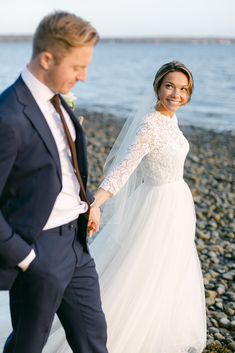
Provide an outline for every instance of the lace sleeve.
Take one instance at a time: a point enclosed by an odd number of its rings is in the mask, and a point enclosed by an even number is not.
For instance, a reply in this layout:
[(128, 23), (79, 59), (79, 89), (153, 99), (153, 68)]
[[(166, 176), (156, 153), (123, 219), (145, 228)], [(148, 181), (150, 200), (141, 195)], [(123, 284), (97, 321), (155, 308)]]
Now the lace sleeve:
[(142, 123), (136, 133), (134, 141), (128, 146), (126, 154), (124, 158), (105, 178), (101, 184), (100, 187), (114, 195), (124, 186), (128, 179), (144, 157), (155, 147), (156, 134), (152, 122), (150, 118)]

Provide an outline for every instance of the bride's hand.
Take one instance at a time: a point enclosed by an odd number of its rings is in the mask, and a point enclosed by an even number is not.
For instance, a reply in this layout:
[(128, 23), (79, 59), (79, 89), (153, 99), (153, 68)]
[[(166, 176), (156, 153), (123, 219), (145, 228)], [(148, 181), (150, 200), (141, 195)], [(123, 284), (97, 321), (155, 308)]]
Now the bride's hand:
[(88, 237), (92, 237), (94, 233), (98, 231), (100, 226), (100, 208), (96, 205), (90, 209), (90, 211), (88, 221)]

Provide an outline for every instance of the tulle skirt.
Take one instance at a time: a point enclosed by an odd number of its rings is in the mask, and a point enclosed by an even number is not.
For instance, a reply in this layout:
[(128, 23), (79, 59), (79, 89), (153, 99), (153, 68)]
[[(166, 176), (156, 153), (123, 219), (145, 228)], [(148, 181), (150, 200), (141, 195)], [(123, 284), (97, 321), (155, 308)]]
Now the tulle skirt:
[[(201, 353), (206, 343), (206, 320), (204, 290), (201, 269), (194, 241), (195, 231), (195, 211), (191, 193), (184, 180), (158, 186), (142, 184), (130, 197), (125, 208), (125, 215), (118, 225), (110, 221), (91, 244), (91, 252), (95, 260), (100, 278), (100, 283), (103, 306), (108, 326), (108, 348), (110, 353)], [(67, 353), (72, 352), (65, 341), (63, 330), (55, 319), (51, 335), (43, 353)]]

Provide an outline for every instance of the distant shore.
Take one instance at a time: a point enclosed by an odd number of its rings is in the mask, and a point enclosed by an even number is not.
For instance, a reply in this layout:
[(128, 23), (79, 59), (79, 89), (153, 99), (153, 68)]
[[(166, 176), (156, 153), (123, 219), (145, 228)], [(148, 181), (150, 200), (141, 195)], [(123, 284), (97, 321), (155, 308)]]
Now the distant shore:
[[(222, 38), (212, 37), (113, 37), (107, 38), (109, 37), (101, 38), (101, 42), (114, 43), (151, 43), (155, 44), (168, 43), (173, 43), (202, 44), (219, 44), (226, 45), (235, 44), (235, 38), (221, 37)], [(32, 42), (32, 35), (28, 34), (27, 35), (5, 34), (0, 35), (0, 43), (5, 43), (28, 42)]]
[[(235, 184), (233, 179), (234, 171), (234, 160), (235, 142), (234, 135), (228, 132), (219, 133), (190, 126), (182, 126), (182, 129), (190, 144), (190, 151), (185, 164), (185, 180), (189, 184), (195, 203), (197, 218), (197, 224), (196, 243), (202, 267), (205, 287), (207, 310), (207, 322), (208, 328), (207, 347), (203, 353), (230, 353), (235, 352), (235, 286), (234, 282), (235, 274), (235, 237), (234, 232), (235, 228), (233, 204), (234, 200)], [(98, 113), (91, 113), (87, 111), (79, 111), (77, 114), (85, 117), (83, 126), (87, 136), (88, 147), (89, 171), (90, 176), (89, 187), (95, 192), (102, 179), (102, 168), (107, 155), (117, 136), (125, 120), (118, 120), (110, 115), (105, 115)]]

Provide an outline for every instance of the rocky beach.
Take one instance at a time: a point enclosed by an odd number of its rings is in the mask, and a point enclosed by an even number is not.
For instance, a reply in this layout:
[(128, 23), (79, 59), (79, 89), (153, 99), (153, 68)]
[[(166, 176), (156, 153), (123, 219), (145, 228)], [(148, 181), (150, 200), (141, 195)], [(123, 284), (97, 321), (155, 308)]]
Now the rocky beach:
[[(185, 164), (185, 178), (191, 189), (195, 203), (197, 216), (197, 224), (196, 243), (201, 263), (204, 279), (207, 309), (207, 324), (208, 328), (207, 345), (204, 353), (230, 353), (235, 352), (235, 237), (234, 199), (235, 193), (235, 170), (234, 165), (235, 137), (232, 132), (217, 132), (189, 126), (181, 126), (182, 129), (190, 144), (190, 151)], [(85, 117), (83, 126), (87, 136), (90, 172), (89, 186), (94, 192), (102, 179), (102, 167), (106, 157), (122, 126), (124, 121), (109, 115), (83, 111), (77, 113)]]

